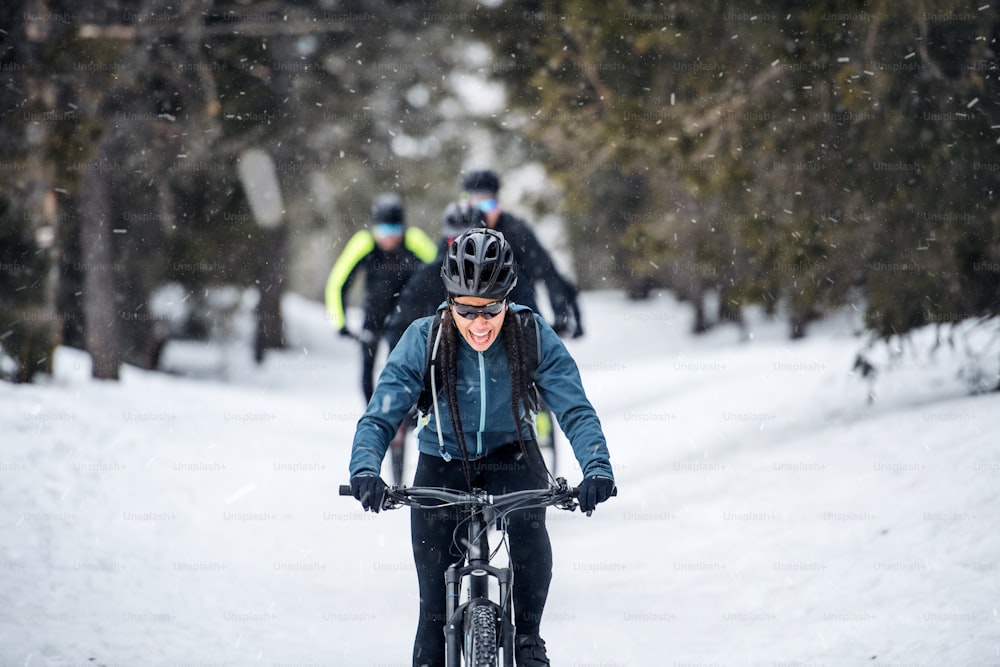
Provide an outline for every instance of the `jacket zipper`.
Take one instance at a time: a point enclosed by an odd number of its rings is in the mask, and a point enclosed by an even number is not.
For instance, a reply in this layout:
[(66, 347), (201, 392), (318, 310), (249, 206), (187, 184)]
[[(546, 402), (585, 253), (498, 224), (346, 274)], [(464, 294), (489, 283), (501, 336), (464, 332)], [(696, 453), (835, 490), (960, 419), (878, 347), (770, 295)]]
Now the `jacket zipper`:
[(486, 393), (485, 360), (482, 351), (477, 351), (479, 365), (481, 410), (480, 414), (479, 427), (477, 434), (477, 459), (483, 456), (483, 442), (482, 438), (485, 425), (486, 413)]

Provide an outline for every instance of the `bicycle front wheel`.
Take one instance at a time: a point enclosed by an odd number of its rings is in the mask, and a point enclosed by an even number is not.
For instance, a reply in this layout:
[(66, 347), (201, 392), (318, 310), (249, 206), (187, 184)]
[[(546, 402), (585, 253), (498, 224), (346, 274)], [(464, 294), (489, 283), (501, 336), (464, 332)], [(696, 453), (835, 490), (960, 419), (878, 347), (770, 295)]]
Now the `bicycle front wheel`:
[(466, 667), (497, 667), (498, 663), (497, 628), (498, 624), (497, 609), (493, 604), (479, 604), (469, 608), (465, 615), (464, 630), (466, 661)]

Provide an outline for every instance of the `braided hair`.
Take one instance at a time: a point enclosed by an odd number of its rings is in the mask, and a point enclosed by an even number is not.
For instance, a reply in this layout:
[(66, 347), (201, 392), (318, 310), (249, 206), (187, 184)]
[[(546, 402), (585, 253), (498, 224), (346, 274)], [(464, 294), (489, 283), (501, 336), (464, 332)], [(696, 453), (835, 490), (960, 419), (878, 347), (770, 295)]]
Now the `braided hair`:
[[(530, 467), (533, 458), (529, 455), (526, 439), (522, 431), (523, 426), (522, 409), (530, 410), (532, 405), (531, 392), (528, 382), (529, 375), (524, 355), (525, 344), (518, 319), (508, 308), (501, 329), (511, 377), (511, 409), (520, 449)], [(472, 489), (472, 479), (467, 447), (458, 407), (457, 382), (457, 355), (459, 332), (450, 309), (441, 322), (440, 352), (442, 360), (442, 378), (447, 400), (449, 417), (461, 452), (463, 468), (468, 486)], [(538, 445), (530, 431), (528, 441)], [(544, 475), (536, 469), (535, 473), (547, 479), (548, 471)]]

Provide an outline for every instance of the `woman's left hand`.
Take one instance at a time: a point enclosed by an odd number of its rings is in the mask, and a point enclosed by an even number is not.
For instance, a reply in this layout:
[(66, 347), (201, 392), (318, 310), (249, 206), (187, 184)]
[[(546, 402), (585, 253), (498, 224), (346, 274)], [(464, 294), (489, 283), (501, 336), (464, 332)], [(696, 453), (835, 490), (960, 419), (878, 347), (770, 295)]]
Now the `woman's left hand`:
[(578, 487), (578, 498), (581, 511), (589, 514), (595, 509), (597, 504), (604, 502), (610, 498), (616, 487), (614, 480), (608, 477), (596, 475), (584, 479)]

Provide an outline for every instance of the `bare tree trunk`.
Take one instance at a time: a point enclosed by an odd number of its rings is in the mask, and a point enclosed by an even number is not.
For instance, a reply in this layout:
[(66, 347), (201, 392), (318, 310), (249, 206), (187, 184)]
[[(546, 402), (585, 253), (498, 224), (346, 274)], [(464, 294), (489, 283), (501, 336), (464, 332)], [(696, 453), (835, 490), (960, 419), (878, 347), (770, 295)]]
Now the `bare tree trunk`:
[[(281, 305), (285, 287), (286, 265), (287, 226), (283, 216), (280, 221), (268, 223), (258, 218), (262, 239), (261, 265), (258, 270), (260, 297), (257, 309), (257, 332), (255, 344), (255, 357), (258, 363), (262, 361), (266, 350), (285, 348), (284, 327)], [(301, 91), (296, 87), (294, 77), (285, 68), (277, 68), (272, 84), (276, 91), (287, 99), (288, 103), (282, 113), (287, 113), (287, 109), (297, 108), (301, 101)], [(287, 40), (280, 40), (274, 46), (275, 62), (291, 62), (296, 57), (293, 48)], [(296, 157), (289, 154), (290, 148), (286, 146), (276, 146), (279, 162)], [(275, 187), (280, 187), (280, 183), (276, 183)]]
[(114, 253), (112, 238), (111, 201), (106, 174), (101, 174), (101, 164), (108, 164), (104, 144), (96, 153), (94, 159), (83, 169), (80, 208), (81, 218), (81, 247), (83, 278), (83, 303), (86, 348), (93, 360), (92, 377), (99, 379), (118, 379), (122, 355), (120, 343), (118, 315), (116, 311)]
[(22, 349), (16, 352), (21, 370), (26, 374), (25, 381), (30, 381), (31, 376), (36, 370), (51, 375), (53, 371), (53, 356), (60, 339), (56, 303), (58, 272), (54, 269), (53, 248), (57, 223), (57, 205), (53, 190), (53, 168), (43, 157), (41, 147), (48, 138), (48, 129), (43, 124), (30, 128), (38, 133), (28, 131), (28, 143), (34, 147), (28, 154), (27, 173), (26, 212), (31, 223), (28, 227), (45, 258), (43, 272), (40, 278), (43, 285), (41, 293), (42, 299), (25, 309), (25, 314), (30, 316), (23, 325), (27, 330)]
[(790, 315), (789, 328), (789, 333), (790, 339), (795, 340), (806, 338), (808, 325), (812, 318), (807, 315), (799, 312), (794, 312)]
[(717, 318), (720, 324), (733, 323), (742, 326), (744, 322), (743, 317), (742, 309), (739, 301), (733, 297), (733, 292), (725, 288), (720, 288)]
[(690, 296), (691, 302), (694, 309), (694, 321), (692, 326), (691, 333), (696, 334), (701, 334), (706, 332), (711, 328), (706, 311), (706, 295), (705, 280), (701, 275), (696, 275), (691, 278), (690, 289), (691, 287)]
[[(18, 108), (17, 117), (32, 119), (17, 130), (25, 148), (23, 177), (4, 181), (0, 187), (0, 197), (6, 210), (8, 202), (18, 204), (5, 212), (9, 216), (23, 216), (23, 220), (14, 221), (12, 227), (19, 236), (17, 246), (32, 250), (18, 264), (22, 265), (20, 284), (16, 285), (19, 294), (0, 294), (0, 301), (12, 297), (0, 310), (13, 321), (0, 326), (6, 330), (6, 351), (18, 363), (13, 379), (18, 382), (31, 382), (36, 372), (52, 374), (54, 349), (59, 341), (58, 316), (55, 304), (56, 273), (52, 270), (53, 250), (58, 213), (54, 190), (54, 168), (46, 156), (46, 148), (52, 133), (52, 123), (48, 122), (44, 112), (54, 107), (56, 84), (40, 72), (39, 61), (51, 36), (51, 12), (44, 12), (42, 0), (34, 0), (19, 8), (15, 5), (3, 8), (0, 18), (8, 42), (6, 58), (13, 58), (13, 71), (24, 70), (23, 76), (13, 76), (7, 83), (8, 91), (19, 93), (4, 99), (4, 115), (14, 115), (13, 109)], [(17, 135), (4, 133), (4, 140), (17, 142)], [(8, 155), (12, 146), (4, 145), (4, 156)]]
[(266, 350), (285, 348), (284, 327), (281, 309), (281, 303), (284, 291), (284, 258), (287, 232), (284, 226), (275, 230), (262, 230), (263, 234), (270, 238), (270, 242), (264, 243), (263, 263), (259, 270), (260, 277), (258, 286), (260, 293), (260, 299), (257, 308), (257, 330), (255, 342), (255, 358), (258, 363), (262, 361)]
[(695, 317), (692, 329), (692, 333), (699, 334), (707, 332), (710, 327), (706, 315), (703, 291), (700, 291), (692, 297), (692, 302), (695, 312)]

